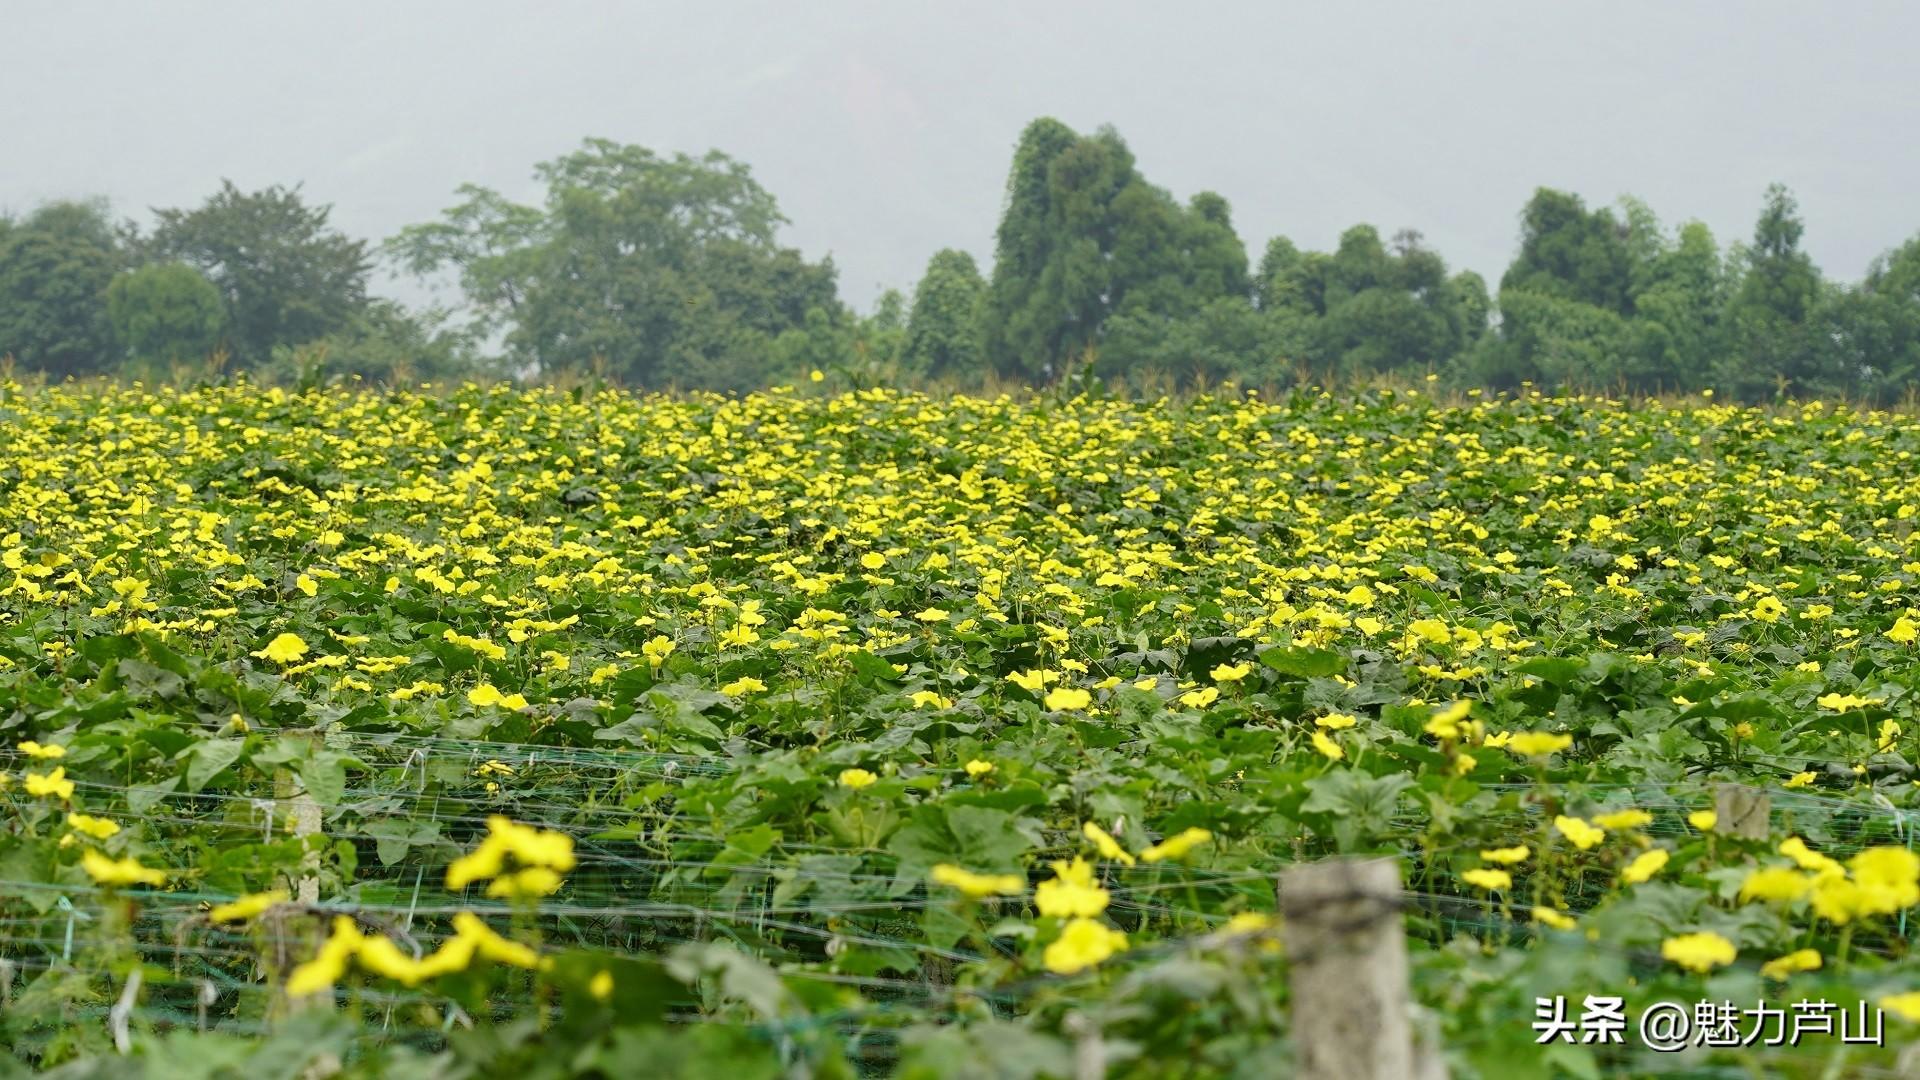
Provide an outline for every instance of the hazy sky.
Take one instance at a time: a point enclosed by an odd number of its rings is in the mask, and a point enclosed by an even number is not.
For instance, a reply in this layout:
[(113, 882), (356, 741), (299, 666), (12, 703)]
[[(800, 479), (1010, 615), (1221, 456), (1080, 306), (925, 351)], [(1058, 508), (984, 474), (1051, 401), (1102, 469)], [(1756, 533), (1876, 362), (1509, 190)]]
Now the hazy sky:
[(840, 266), (843, 296), (865, 311), (883, 286), (910, 288), (934, 249), (958, 245), (987, 260), (1012, 148), (1024, 123), (1045, 113), (1083, 130), (1114, 123), (1149, 179), (1183, 199), (1204, 188), (1226, 195), (1253, 259), (1276, 232), (1325, 250), (1354, 222), (1420, 229), (1448, 260), (1497, 280), (1515, 245), (1518, 209), (1537, 184), (1568, 188), (1599, 204), (1632, 192), (1670, 223), (1698, 217), (1724, 242), (1746, 236), (1769, 180), (1793, 187), (1808, 223), (1807, 247), (1828, 275), (1857, 279), (1870, 258), (1920, 230), (1919, 6), (1902, 3), (1315, 3), (749, 3), (261, 2), (68, 3), (0, 0), (0, 17), (13, 44), (0, 103), (0, 208), (21, 212), (50, 197), (97, 194), (144, 221), (146, 207), (196, 204), (225, 176), (248, 188), (299, 180), (347, 232), (376, 239), (437, 214), (464, 180), (535, 200), (530, 168), (594, 134), (666, 151), (721, 149), (749, 163), (792, 221), (785, 240)]

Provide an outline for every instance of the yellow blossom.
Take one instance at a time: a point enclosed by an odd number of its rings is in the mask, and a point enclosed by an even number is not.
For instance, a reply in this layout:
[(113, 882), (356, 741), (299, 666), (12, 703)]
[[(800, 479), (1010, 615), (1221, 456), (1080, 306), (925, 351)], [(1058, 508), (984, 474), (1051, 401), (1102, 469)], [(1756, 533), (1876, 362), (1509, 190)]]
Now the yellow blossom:
[(1581, 850), (1589, 849), (1601, 842), (1605, 836), (1605, 831), (1577, 818), (1561, 815), (1554, 819), (1554, 828)]
[(1055, 861), (1050, 864), (1056, 876), (1039, 884), (1035, 890), (1035, 906), (1041, 915), (1054, 917), (1094, 916), (1104, 911), (1109, 903), (1109, 892), (1094, 883), (1092, 866), (1076, 855), (1071, 861)]
[(245, 895), (232, 901), (213, 906), (207, 913), (208, 921), (215, 924), (252, 919), (277, 904), (289, 901), (289, 895), (284, 889), (264, 892)]
[(25, 771), (22, 776), (26, 792), (30, 795), (38, 797), (56, 797), (65, 801), (72, 796), (75, 786), (74, 782), (65, 778), (64, 767), (56, 767), (46, 774)]
[(72, 812), (66, 815), (66, 824), (75, 831), (96, 839), (106, 839), (121, 831), (121, 827), (113, 820)]
[(1210, 673), (1212, 679), (1217, 683), (1226, 683), (1239, 681), (1245, 678), (1252, 670), (1251, 664), (1245, 662), (1238, 664), (1222, 664), (1213, 668)]
[(1079, 688), (1060, 687), (1047, 692), (1044, 699), (1046, 709), (1058, 711), (1076, 711), (1086, 709), (1090, 704), (1092, 699), (1089, 691)]
[(251, 655), (283, 664), (289, 664), (298, 660), (306, 654), (308, 647), (302, 638), (292, 632), (283, 632), (271, 640), (263, 649), (255, 651)]
[(957, 889), (968, 897), (975, 898), (998, 895), (1015, 895), (1024, 891), (1026, 883), (1025, 878), (1014, 874), (978, 874), (950, 864), (937, 864), (932, 868), (930, 876), (933, 882)]
[(1072, 974), (1097, 965), (1127, 947), (1126, 935), (1091, 918), (1081, 917), (1072, 919), (1062, 927), (1061, 936), (1043, 950), (1043, 961), (1048, 970), (1058, 974)]
[(877, 775), (865, 769), (856, 767), (843, 770), (838, 776), (838, 783), (843, 786), (856, 791), (863, 789), (875, 783), (878, 779)]
[(1523, 756), (1532, 757), (1543, 757), (1570, 747), (1573, 741), (1572, 735), (1533, 731), (1514, 732), (1507, 742), (1507, 748)]
[(1460, 877), (1465, 882), (1487, 891), (1499, 891), (1511, 889), (1513, 879), (1507, 871), (1489, 868), (1477, 868), (1461, 872)]
[(1793, 973), (1817, 970), (1821, 967), (1823, 958), (1817, 950), (1808, 948), (1795, 951), (1766, 962), (1759, 969), (1762, 977), (1784, 981)]
[(168, 874), (163, 870), (144, 867), (132, 855), (118, 860), (109, 858), (92, 847), (83, 852), (81, 863), (83, 870), (97, 883), (110, 886), (141, 884), (157, 886), (165, 884)]
[(1100, 856), (1130, 866), (1135, 864), (1135, 858), (1122, 847), (1114, 837), (1092, 821), (1083, 822), (1082, 834), (1089, 842), (1093, 843)]
[(1661, 948), (1661, 956), (1693, 972), (1704, 974), (1717, 967), (1732, 963), (1737, 956), (1737, 951), (1732, 942), (1714, 932), (1696, 932), (1664, 939)]
[(1169, 859), (1182, 859), (1195, 847), (1212, 839), (1212, 833), (1204, 828), (1190, 827), (1177, 834), (1168, 837), (1144, 850), (1141, 854), (1141, 859), (1149, 864)]
[(1668, 863), (1671, 854), (1664, 848), (1653, 848), (1636, 857), (1621, 871), (1620, 878), (1623, 884), (1636, 885), (1648, 881)]

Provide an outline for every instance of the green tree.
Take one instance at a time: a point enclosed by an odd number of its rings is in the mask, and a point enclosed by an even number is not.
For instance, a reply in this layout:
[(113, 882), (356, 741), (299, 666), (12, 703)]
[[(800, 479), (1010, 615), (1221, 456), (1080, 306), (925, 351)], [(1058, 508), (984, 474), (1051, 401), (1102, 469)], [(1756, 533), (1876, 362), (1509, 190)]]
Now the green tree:
[(1920, 236), (1873, 261), (1863, 281), (1855, 288), (1831, 287), (1825, 290), (1813, 316), (1816, 337), (1827, 344), (1831, 389), (1876, 404), (1891, 404), (1909, 392), (1920, 377)]
[(1780, 394), (1816, 394), (1829, 390), (1839, 373), (1829, 367), (1833, 355), (1812, 319), (1824, 293), (1820, 273), (1799, 245), (1805, 231), (1796, 202), (1784, 185), (1769, 186), (1751, 246), (1740, 253), (1740, 280), (1725, 314), (1731, 342), (1715, 372), (1717, 385), (1743, 400), (1761, 400)]
[(250, 194), (223, 180), (221, 189), (196, 208), (155, 210), (157, 225), (149, 245), (155, 257), (182, 261), (200, 270), (218, 289), (224, 301), (228, 339), (238, 362), (254, 367), (268, 363), (276, 346), (294, 345), (321, 338), (347, 327), (367, 303), (366, 284), (370, 266), (366, 242), (345, 236), (329, 225), (331, 206), (308, 206), (298, 187), (272, 186)]
[(12, 355), (24, 368), (43, 371), (56, 377), (101, 373), (115, 368), (121, 354), (108, 314), (107, 293), (110, 282), (128, 261), (104, 202), (55, 202), (0, 230), (0, 356)]
[(1124, 141), (1110, 127), (1082, 137), (1056, 120), (1042, 118), (1027, 126), (1014, 156), (1005, 208), (997, 235), (995, 265), (981, 309), (982, 342), (989, 363), (1003, 372), (1044, 380), (1057, 378), (1102, 338), (1108, 318), (1121, 313), (1139, 320), (1185, 318), (1223, 297), (1248, 295), (1245, 250), (1233, 232), (1225, 199), (1204, 192), (1185, 208), (1142, 178)]
[(203, 360), (217, 348), (223, 324), (223, 303), (218, 289), (194, 268), (181, 263), (153, 263), (113, 277), (106, 292), (108, 314), (115, 331), (133, 363), (151, 377), (159, 377), (177, 364)]
[(1540, 187), (1523, 210), (1520, 251), (1501, 279), (1500, 291), (1520, 290), (1590, 304), (1621, 315), (1631, 314), (1632, 247), (1629, 243), (1630, 228), (1604, 208), (1589, 212), (1578, 195)]
[(701, 157), (658, 155), (647, 149), (594, 138), (573, 153), (538, 166), (534, 172), (547, 188), (542, 207), (521, 206), (472, 184), (459, 189), (464, 200), (436, 222), (410, 227), (387, 243), (388, 252), (418, 275), (455, 271), (480, 330), (503, 330), (511, 361), (523, 369), (545, 373), (588, 369), (600, 363), (632, 383), (743, 389), (795, 374), (776, 360), (772, 342), (790, 330), (808, 330), (809, 311), (822, 311), (813, 329), (838, 327), (845, 319), (830, 260), (814, 264), (775, 241), (783, 219), (772, 196), (753, 180), (747, 166), (715, 151)]
[(974, 379), (983, 372), (980, 332), (980, 311), (986, 288), (972, 255), (955, 249), (944, 249), (934, 254), (915, 290), (907, 324), (907, 338), (904, 357), (907, 370), (918, 377), (938, 379)]

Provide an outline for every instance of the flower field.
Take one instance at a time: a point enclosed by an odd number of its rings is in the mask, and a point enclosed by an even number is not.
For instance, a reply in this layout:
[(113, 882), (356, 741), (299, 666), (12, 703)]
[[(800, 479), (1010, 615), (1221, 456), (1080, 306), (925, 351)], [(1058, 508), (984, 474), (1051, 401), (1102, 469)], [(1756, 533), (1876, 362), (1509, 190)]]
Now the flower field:
[[(1774, 410), (1537, 396), (1446, 405), (1412, 393), (1142, 403), (782, 389), (740, 398), (467, 387), (445, 393), (287, 392), (238, 384), (179, 390), (0, 386), (0, 1038), (9, 1071), (66, 1068), (72, 1076), (624, 1076), (968, 1076), (1285, 1076), (1292, 1070), (1287, 950), (1275, 882), (1287, 865), (1334, 855), (1398, 855), (1417, 1018), (1456, 1076), (1894, 1075), (1920, 1024), (1920, 964), (1906, 945), (1920, 890), (1916, 845), (1920, 421), (1817, 404)], [(1803, 1002), (1885, 1009), (1884, 1046), (1825, 1036), (1665, 1052), (1625, 1043), (1537, 1042), (1536, 998), (1622, 995), (1629, 1017), (1653, 1002)], [(1748, 836), (1715, 818), (1715, 785), (1733, 780), (1770, 795)]]

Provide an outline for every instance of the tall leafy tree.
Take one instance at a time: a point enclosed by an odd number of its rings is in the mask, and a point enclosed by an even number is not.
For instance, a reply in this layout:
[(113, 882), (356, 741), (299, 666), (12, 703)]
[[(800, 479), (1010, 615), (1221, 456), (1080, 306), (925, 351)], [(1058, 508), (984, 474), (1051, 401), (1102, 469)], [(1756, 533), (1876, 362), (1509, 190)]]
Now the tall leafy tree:
[(308, 342), (345, 328), (366, 306), (370, 262), (366, 243), (340, 233), (330, 225), (331, 206), (309, 205), (297, 187), (272, 186), (255, 192), (243, 192), (230, 181), (223, 181), (221, 189), (196, 208), (155, 210), (157, 222), (149, 247), (158, 258), (182, 261), (198, 269), (217, 287), (224, 300), (227, 332), (236, 358), (245, 365), (262, 365), (271, 358), (274, 347)]
[(1121, 313), (1145, 323), (1186, 318), (1226, 295), (1245, 298), (1249, 287), (1244, 250), (1232, 229), (1225, 200), (1205, 192), (1185, 208), (1141, 176), (1126, 144), (1110, 127), (1083, 137), (1052, 118), (1028, 126), (1016, 151), (996, 246), (996, 259), (982, 311), (982, 335), (989, 362), (1003, 372), (1051, 380), (1102, 339), (1108, 318)]
[(1861, 283), (1855, 288), (1829, 287), (1813, 313), (1815, 337), (1826, 344), (1829, 361), (1828, 383), (1832, 390), (1879, 404), (1889, 404), (1909, 393), (1920, 378), (1920, 236), (1873, 261)]
[(916, 287), (908, 319), (904, 362), (911, 373), (930, 378), (972, 378), (982, 373), (982, 350), (980, 338), (980, 311), (986, 287), (971, 254), (954, 249), (943, 249), (934, 255)]
[(788, 331), (809, 329), (809, 312), (820, 309), (811, 327), (822, 334), (846, 321), (830, 260), (814, 264), (775, 240), (783, 218), (772, 195), (753, 180), (747, 166), (722, 154), (661, 156), (645, 148), (594, 138), (575, 152), (537, 166), (535, 173), (547, 189), (542, 206), (523, 206), (475, 185), (461, 187), (462, 201), (435, 222), (408, 228), (388, 243), (387, 251), (416, 274), (455, 272), (481, 329), (502, 331), (513, 361), (523, 368), (546, 373), (602, 366), (637, 384), (747, 388), (793, 373), (776, 369), (771, 343)]
[(1820, 273), (1800, 245), (1805, 230), (1794, 198), (1783, 185), (1769, 186), (1751, 245), (1741, 253), (1741, 280), (1729, 303), (1726, 316), (1731, 342), (1716, 373), (1716, 382), (1744, 400), (1757, 400), (1780, 394), (1820, 393), (1835, 374), (1830, 368), (1829, 342), (1820, 336), (1812, 319), (1824, 293)]
[(121, 273), (111, 280), (106, 295), (108, 312), (112, 325), (130, 360), (147, 374), (159, 375), (176, 364), (201, 361), (217, 348), (224, 321), (223, 303), (218, 289), (194, 268), (181, 263), (155, 263)]
[(1521, 243), (1518, 253), (1501, 280), (1500, 291), (1521, 290), (1590, 304), (1621, 315), (1631, 314), (1632, 249), (1628, 242), (1629, 228), (1605, 208), (1588, 211), (1578, 195), (1540, 187), (1522, 211)]
[(108, 312), (107, 293), (114, 276), (128, 260), (103, 202), (58, 202), (44, 206), (0, 231), (0, 356), (11, 355), (24, 367), (59, 376), (95, 374), (113, 369), (121, 357)]

